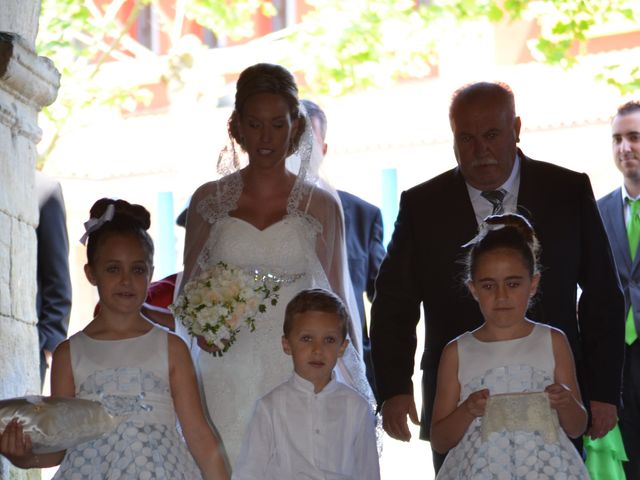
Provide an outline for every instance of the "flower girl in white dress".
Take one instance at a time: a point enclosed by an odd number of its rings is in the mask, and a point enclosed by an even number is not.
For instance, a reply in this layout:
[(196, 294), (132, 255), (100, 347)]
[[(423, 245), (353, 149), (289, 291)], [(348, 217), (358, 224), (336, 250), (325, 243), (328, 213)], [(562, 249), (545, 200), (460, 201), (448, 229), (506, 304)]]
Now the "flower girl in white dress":
[[(207, 422), (203, 412), (194, 369), (187, 347), (179, 337), (153, 325), (140, 312), (153, 271), (153, 243), (147, 231), (150, 224), (150, 214), (141, 206), (121, 200), (100, 199), (91, 207), (91, 218), (87, 223), (87, 263), (84, 270), (90, 282), (97, 287), (100, 299), (100, 311), (87, 327), (59, 345), (53, 356), (51, 388), (53, 396), (76, 397), (100, 401), (109, 412), (125, 419), (112, 432), (64, 451), (44, 454), (32, 453), (30, 436), (23, 434), (20, 422), (15, 420), (7, 427), (0, 440), (0, 451), (17, 466), (24, 468), (60, 466), (54, 479), (108, 479), (178, 479), (191, 480), (201, 478), (216, 480), (229, 479), (229, 473), (221, 443)], [(176, 428), (176, 419), (180, 422), (186, 445)]]
[[(318, 186), (317, 171), (309, 164), (315, 147), (311, 126), (299, 102), (297, 86), (291, 73), (281, 66), (269, 64), (256, 64), (243, 71), (237, 83), (235, 107), (228, 124), (230, 143), (220, 156), (219, 169), (224, 176), (219, 180), (205, 183), (193, 194), (187, 217), (185, 244), (183, 285), (222, 262), (232, 267), (271, 276), (280, 283), (279, 301), (256, 320), (255, 331), (242, 330), (234, 342), (222, 356), (210, 354), (211, 350), (199, 336), (197, 344), (208, 351), (200, 350), (195, 341), (191, 342), (200, 371), (208, 411), (222, 438), (231, 462), (235, 462), (246, 426), (256, 400), (287, 379), (290, 367), (280, 348), (281, 326), (285, 306), (296, 293), (307, 288), (318, 287), (333, 291), (347, 304), (352, 321), (349, 326), (350, 345), (336, 368), (340, 379), (372, 400), (361, 355), (360, 323), (347, 267), (342, 213), (339, 201), (329, 190)], [(176, 323), (178, 331), (182, 323), (178, 317)]]
[(567, 435), (576, 438), (584, 432), (587, 422), (587, 415), (578, 390), (573, 360), (567, 339), (560, 330), (528, 320), (525, 316), (531, 298), (535, 295), (540, 277), (537, 263), (539, 244), (529, 223), (517, 214), (488, 217), (474, 240), (467, 260), (469, 289), (478, 303), (485, 321), (482, 326), (455, 339), (445, 347), (439, 369), (430, 440), (435, 451), (448, 454), (436, 479), (556, 479), (575, 480), (589, 478), (584, 463)]

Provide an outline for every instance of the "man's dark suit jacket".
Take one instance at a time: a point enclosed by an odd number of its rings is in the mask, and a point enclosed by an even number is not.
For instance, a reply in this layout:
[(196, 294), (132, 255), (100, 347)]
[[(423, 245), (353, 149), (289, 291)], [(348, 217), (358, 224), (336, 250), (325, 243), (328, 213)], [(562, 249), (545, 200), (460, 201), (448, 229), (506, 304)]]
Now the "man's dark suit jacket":
[[(483, 321), (479, 308), (464, 284), (463, 263), (466, 251), (460, 247), (477, 234), (477, 222), (464, 179), (457, 167), (403, 193), (394, 233), (376, 283), (376, 294), (372, 309), (372, 349), (379, 403), (395, 395), (412, 393), (413, 360), (416, 344), (416, 325), (420, 317), (419, 306), (422, 301), (426, 321), (425, 348), (421, 363), (423, 371), (423, 395), (422, 438), (428, 438), (439, 360), (444, 346), (462, 333), (480, 326)], [(583, 399), (619, 404), (624, 344), (624, 303), (606, 235), (587, 176), (547, 163), (528, 159), (519, 151), (521, 162), (518, 210), (531, 221), (541, 243), (542, 278), (538, 298), (528, 314), (530, 319), (558, 327), (566, 333), (575, 358)], [(583, 291), (576, 312), (576, 300), (578, 283)]]
[(620, 279), (625, 301), (625, 313), (632, 305), (634, 313), (634, 320), (637, 332), (640, 332), (640, 287), (640, 270), (638, 266), (640, 262), (640, 255), (637, 255), (633, 261), (631, 259), (624, 214), (621, 189), (619, 188), (597, 201), (609, 239)]
[[(640, 256), (637, 251), (632, 261), (627, 235), (621, 188), (620, 187), (599, 200), (598, 204), (609, 239), (616, 264), (625, 300), (625, 313), (632, 307), (634, 314), (635, 331), (640, 332)], [(625, 347), (625, 362), (623, 376), (623, 406), (621, 410), (619, 423), (627, 456), (630, 461), (623, 464), (627, 479), (640, 478), (640, 398), (638, 394), (640, 383), (640, 340), (636, 340), (633, 344)]]
[(362, 331), (364, 358), (367, 369), (367, 376), (372, 387), (375, 391), (371, 361), (369, 334), (366, 323), (366, 318), (363, 297), (364, 292), (371, 301), (373, 299), (375, 282), (379, 267), (385, 254), (385, 249), (383, 243), (383, 226), (381, 212), (379, 208), (348, 192), (338, 191), (344, 213), (346, 245), (350, 276), (354, 291), (362, 324)]
[(66, 216), (64, 202), (60, 183), (36, 171), (36, 189), (40, 214), (38, 226), (36, 230), (37, 242), (37, 291), (36, 306), (38, 318), (37, 328), (38, 328), (41, 357), (41, 379), (46, 371), (46, 362), (44, 356), (44, 349), (53, 352), (58, 344), (66, 338), (71, 308), (71, 284), (68, 259), (69, 253), (69, 245), (66, 224)]

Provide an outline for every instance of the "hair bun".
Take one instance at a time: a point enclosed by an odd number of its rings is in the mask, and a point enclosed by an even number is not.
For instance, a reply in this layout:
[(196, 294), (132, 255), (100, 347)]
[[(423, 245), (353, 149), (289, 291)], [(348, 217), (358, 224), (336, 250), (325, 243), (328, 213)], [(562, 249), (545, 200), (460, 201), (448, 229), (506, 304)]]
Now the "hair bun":
[(505, 227), (513, 228), (524, 238), (527, 243), (531, 243), (535, 238), (535, 232), (530, 222), (522, 215), (514, 213), (505, 213), (507, 214), (495, 215), (490, 215), (483, 221), (490, 225), (501, 225)]
[(150, 228), (151, 220), (150, 214), (144, 206), (137, 204), (132, 204), (124, 200), (108, 198), (102, 198), (95, 202), (90, 211), (90, 217), (94, 218), (98, 218), (102, 216), (109, 205), (113, 204), (115, 209), (114, 219), (122, 219), (126, 218), (135, 222), (142, 228), (147, 231)]

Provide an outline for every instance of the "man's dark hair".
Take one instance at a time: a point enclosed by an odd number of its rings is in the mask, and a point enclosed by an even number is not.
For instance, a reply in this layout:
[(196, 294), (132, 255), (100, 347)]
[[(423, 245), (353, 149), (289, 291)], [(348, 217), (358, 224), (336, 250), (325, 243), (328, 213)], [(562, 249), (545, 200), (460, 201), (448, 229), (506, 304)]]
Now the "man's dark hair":
[(615, 116), (623, 116), (638, 112), (640, 111), (640, 101), (632, 100), (634, 101), (629, 101), (619, 106)]

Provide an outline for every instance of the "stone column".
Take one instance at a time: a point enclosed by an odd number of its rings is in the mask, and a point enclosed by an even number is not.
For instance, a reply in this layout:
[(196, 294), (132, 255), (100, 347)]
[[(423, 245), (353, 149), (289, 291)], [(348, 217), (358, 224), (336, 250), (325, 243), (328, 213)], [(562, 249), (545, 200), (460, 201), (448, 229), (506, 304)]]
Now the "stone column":
[[(42, 135), (37, 123), (37, 116), (42, 107), (50, 104), (55, 100), (59, 85), (59, 73), (48, 59), (36, 56), (34, 48), (40, 2), (27, 0), (2, 0), (0, 11), (0, 399), (40, 393), (39, 346), (36, 325), (36, 228), (38, 220), (37, 199), (34, 190), (34, 176), (36, 157), (36, 145)], [(39, 479), (39, 470), (22, 470), (14, 468), (3, 457), (0, 461), (0, 479)]]

